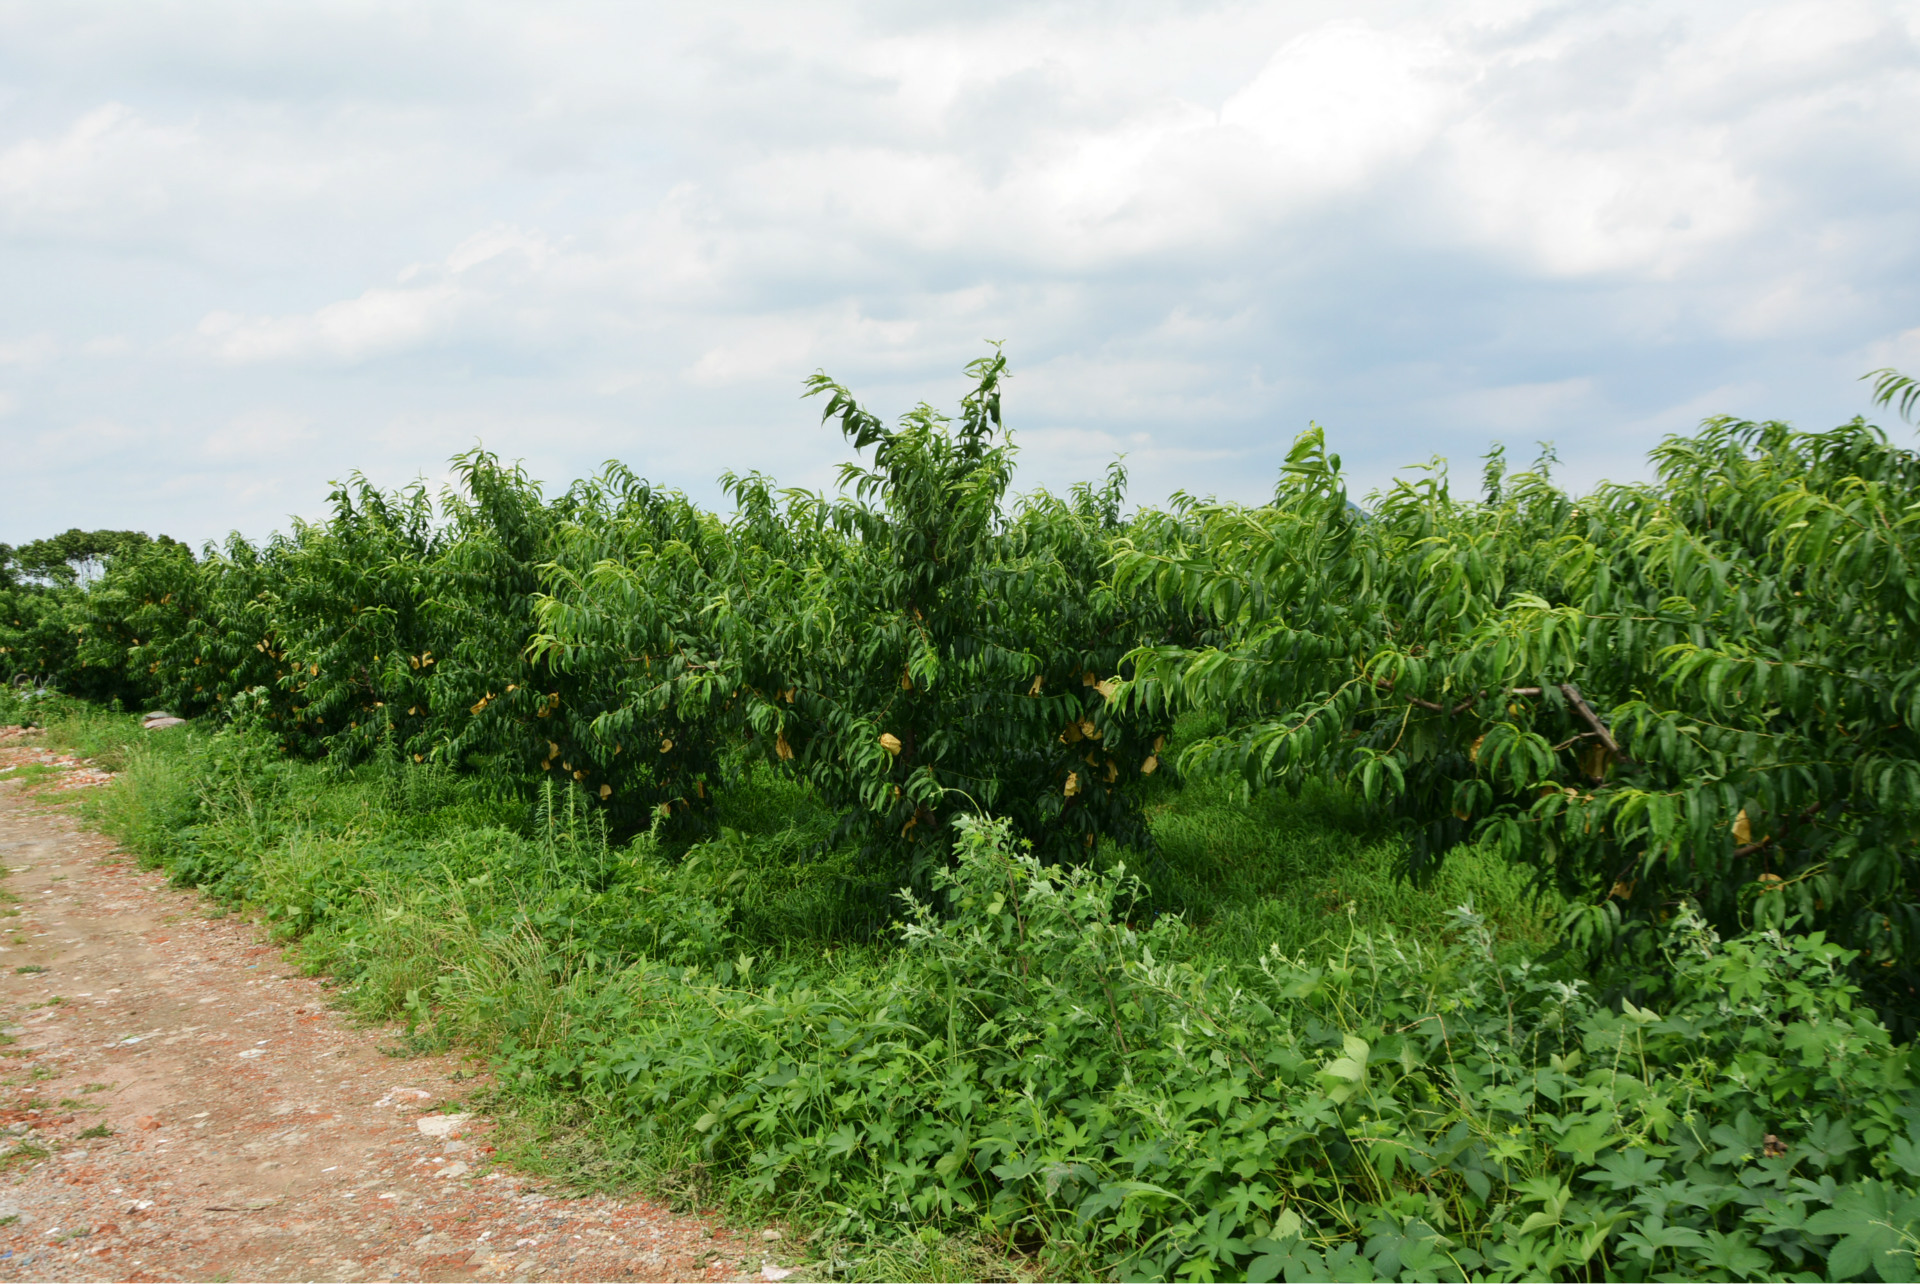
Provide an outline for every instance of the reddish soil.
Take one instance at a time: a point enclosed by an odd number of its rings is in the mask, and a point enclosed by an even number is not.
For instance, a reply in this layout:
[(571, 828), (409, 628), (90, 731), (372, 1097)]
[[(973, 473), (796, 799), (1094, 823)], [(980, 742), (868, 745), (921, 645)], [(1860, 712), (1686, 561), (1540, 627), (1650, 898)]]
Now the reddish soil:
[[(13, 898), (0, 925), (0, 1231), (0, 1279), (257, 1280), (662, 1280), (784, 1278), (762, 1236), (651, 1203), (565, 1194), (494, 1165), (485, 1116), (447, 1122), (484, 1085), (457, 1056), (394, 1058), (395, 1031), (356, 1026), (331, 1009), (322, 983), (296, 974), (249, 921), (211, 916), (203, 898), (175, 889), (62, 812), (60, 792), (111, 780), (91, 765), (46, 752), (34, 734), (0, 728), (0, 887)], [(40, 761), (61, 774), (22, 781), (3, 769)]]

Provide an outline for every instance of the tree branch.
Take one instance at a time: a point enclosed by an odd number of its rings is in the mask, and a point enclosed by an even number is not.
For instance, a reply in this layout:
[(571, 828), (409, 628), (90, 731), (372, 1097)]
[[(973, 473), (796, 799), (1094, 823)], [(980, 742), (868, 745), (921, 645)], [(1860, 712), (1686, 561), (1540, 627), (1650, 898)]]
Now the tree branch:
[(1560, 689), (1578, 714), (1587, 722), (1610, 752), (1625, 761), (1624, 752), (1611, 734), (1608, 728), (1591, 707), (1573, 683), (1562, 683)]

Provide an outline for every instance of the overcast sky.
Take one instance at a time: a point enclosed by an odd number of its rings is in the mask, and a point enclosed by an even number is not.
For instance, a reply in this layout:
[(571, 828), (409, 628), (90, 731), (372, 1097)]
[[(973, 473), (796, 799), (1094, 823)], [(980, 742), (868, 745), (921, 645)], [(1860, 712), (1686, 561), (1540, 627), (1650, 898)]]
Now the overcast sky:
[(797, 392), (822, 367), (885, 413), (958, 399), (962, 365), (1003, 339), (1015, 373), (1007, 398), (1026, 486), (1065, 486), (1126, 453), (1139, 503), (1177, 490), (1260, 499), (1293, 435), (1318, 420), (1364, 490), (1437, 453), (1466, 485), (1492, 440), (1524, 459), (1552, 439), (1573, 482), (1641, 476), (1647, 446), (1716, 412), (1826, 426), (1869, 410), (1861, 373), (1890, 362), (1920, 374), (1920, 3), (1768, 2), (1138, 3), (398, 4), (0, 2), (0, 6), (0, 541), (80, 527), (143, 528), (198, 541), (237, 528), (256, 536), (323, 509), (327, 481), (359, 468), (383, 483), (444, 476), (447, 457), (478, 442), (560, 485), (612, 457), (711, 502), (726, 468), (824, 486), (846, 450)]

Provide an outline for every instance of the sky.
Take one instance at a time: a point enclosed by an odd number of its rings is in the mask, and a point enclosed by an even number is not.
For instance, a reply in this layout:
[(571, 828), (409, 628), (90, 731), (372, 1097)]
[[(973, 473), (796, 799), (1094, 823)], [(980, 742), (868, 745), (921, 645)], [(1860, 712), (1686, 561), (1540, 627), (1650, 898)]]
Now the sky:
[(197, 542), (324, 514), (328, 483), (359, 470), (383, 485), (446, 479), (449, 457), (480, 444), (561, 488), (612, 459), (715, 505), (722, 471), (760, 469), (789, 484), (826, 488), (849, 450), (799, 392), (822, 369), (883, 415), (958, 403), (965, 365), (1002, 340), (1014, 374), (1005, 396), (1024, 488), (1069, 486), (1124, 454), (1138, 504), (1188, 493), (1260, 501), (1296, 433), (1319, 422), (1362, 494), (1438, 454), (1468, 491), (1492, 442), (1523, 463), (1550, 440), (1569, 485), (1643, 477), (1647, 448), (1715, 413), (1825, 427), (1873, 410), (1859, 375), (1885, 365), (1920, 370), (1920, 3), (1785, 0), (1186, 3), (583, 3), (0, 2), (0, 542), (79, 527), (147, 530)]

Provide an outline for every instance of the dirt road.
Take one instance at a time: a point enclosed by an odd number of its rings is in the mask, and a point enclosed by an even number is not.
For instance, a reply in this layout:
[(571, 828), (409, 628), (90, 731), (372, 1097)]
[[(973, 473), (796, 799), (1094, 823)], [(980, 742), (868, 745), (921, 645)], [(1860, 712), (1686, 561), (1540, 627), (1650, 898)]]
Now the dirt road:
[(15, 899), (0, 922), (0, 1182), (0, 1279), (274, 1280), (293, 1279), (558, 1280), (784, 1278), (760, 1231), (734, 1235), (715, 1222), (643, 1202), (562, 1198), (491, 1163), (490, 1122), (463, 1107), (477, 1085), (456, 1056), (398, 1059), (382, 1052), (395, 1032), (356, 1027), (329, 1009), (323, 986), (292, 971), (248, 922), (208, 918), (204, 900), (173, 888), (50, 805), (58, 788), (100, 783), (104, 774), (47, 752), (33, 735), (0, 734), (0, 859), (11, 873), (0, 884)]

